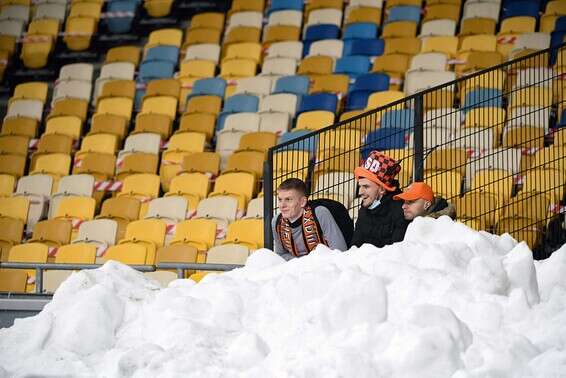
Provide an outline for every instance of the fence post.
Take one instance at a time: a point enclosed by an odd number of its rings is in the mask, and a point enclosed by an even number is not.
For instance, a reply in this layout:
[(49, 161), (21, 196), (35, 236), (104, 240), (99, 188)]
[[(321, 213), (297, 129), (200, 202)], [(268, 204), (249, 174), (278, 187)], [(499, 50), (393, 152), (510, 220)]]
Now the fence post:
[(43, 275), (42, 277), (43, 272), (42, 268), (38, 267), (36, 267), (35, 280), (35, 293), (37, 294), (41, 294), (43, 290)]
[(264, 248), (273, 249), (273, 237), (271, 227), (273, 212), (273, 151), (270, 147), (268, 151), (268, 156), (267, 161), (264, 162), (263, 171), (263, 180), (264, 202)]
[(415, 98), (414, 117), (414, 127), (413, 142), (414, 154), (413, 181), (423, 181), (424, 177), (424, 142), (423, 144), (424, 134), (423, 130), (424, 124), (423, 120), (424, 116), (423, 94), (421, 93)]

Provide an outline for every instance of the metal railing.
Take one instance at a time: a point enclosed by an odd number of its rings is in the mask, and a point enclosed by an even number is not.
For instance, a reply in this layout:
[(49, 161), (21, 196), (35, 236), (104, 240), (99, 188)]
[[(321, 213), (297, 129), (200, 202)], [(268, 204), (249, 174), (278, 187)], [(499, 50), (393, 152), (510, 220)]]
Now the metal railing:
[(312, 198), (327, 197), (340, 200), (349, 210), (355, 220), (359, 206), (353, 170), (373, 150), (380, 150), (399, 161), (402, 169), (397, 178), (402, 189), (414, 181), (424, 181), (430, 184), (435, 192), (455, 205), (459, 220), (476, 229), (499, 233), (507, 232), (517, 239), (527, 241), (537, 259), (548, 257), (553, 247), (546, 241), (551, 237), (548, 225), (563, 215), (564, 187), (566, 168), (566, 136), (559, 128), (566, 122), (561, 116), (564, 109), (564, 86), (566, 73), (566, 46), (562, 45), (531, 53), (525, 50), (514, 52), (515, 59), (494, 65), (493, 55), (473, 52), (460, 56), (461, 60), (448, 61), (444, 67), (430, 67), (438, 70), (454, 63), (454, 71), (415, 70), (405, 73), (404, 92), (407, 96), (324, 128), (307, 133), (296, 133), (296, 137), (270, 149), (264, 169), (264, 210), (266, 247), (272, 247), (271, 220), (276, 211), (276, 187), (285, 179), (295, 177), (305, 179)]

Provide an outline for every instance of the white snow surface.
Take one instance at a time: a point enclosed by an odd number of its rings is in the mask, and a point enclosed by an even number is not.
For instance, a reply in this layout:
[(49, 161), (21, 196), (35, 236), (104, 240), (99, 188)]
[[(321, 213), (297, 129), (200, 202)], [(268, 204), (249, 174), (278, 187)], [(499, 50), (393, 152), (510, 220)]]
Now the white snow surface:
[(109, 262), (99, 269), (74, 273), (58, 290), (49, 304), (36, 316), (19, 320), (10, 328), (0, 330), (0, 377), (48, 376), (153, 377), (451, 377), (566, 377), (566, 245), (545, 261), (535, 263), (526, 244), (516, 242), (508, 235), (498, 236), (475, 231), (446, 217), (437, 220), (418, 218), (410, 225), (404, 241), (381, 249), (366, 245), (343, 253), (320, 246), (306, 257), (286, 262), (269, 250), (260, 250), (249, 258), (246, 267), (223, 274), (208, 275), (198, 285), (190, 280), (175, 280), (166, 289), (123, 264)]

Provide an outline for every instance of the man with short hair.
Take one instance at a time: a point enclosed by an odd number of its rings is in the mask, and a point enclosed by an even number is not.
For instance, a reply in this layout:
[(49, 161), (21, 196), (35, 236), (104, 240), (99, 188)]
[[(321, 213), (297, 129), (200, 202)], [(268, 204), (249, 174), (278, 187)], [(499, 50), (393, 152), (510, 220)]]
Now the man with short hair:
[(456, 219), (456, 212), (454, 206), (449, 203), (443, 198), (440, 196), (435, 196), (431, 187), (423, 182), (414, 182), (402, 193), (394, 196), (394, 200), (403, 201), (402, 207), (404, 216), (406, 220), (411, 221), (420, 216), (438, 218), (443, 215), (446, 215), (453, 219)]
[(352, 241), (352, 245), (360, 246), (366, 242), (379, 248), (403, 240), (409, 222), (404, 219), (401, 203), (393, 200), (394, 195), (401, 193), (398, 187), (398, 183), (395, 179), (401, 168), (397, 161), (378, 151), (372, 151), (362, 165), (356, 168), (354, 172), (359, 188), (359, 195), (361, 203)]
[(286, 260), (307, 255), (319, 244), (323, 244), (332, 249), (343, 251), (347, 250), (347, 244), (343, 234), (329, 209), (323, 206), (312, 206), (307, 197), (306, 185), (301, 179), (291, 178), (282, 182), (277, 189), (277, 198), (280, 215), (272, 220), (272, 230), (274, 238), (274, 251)]

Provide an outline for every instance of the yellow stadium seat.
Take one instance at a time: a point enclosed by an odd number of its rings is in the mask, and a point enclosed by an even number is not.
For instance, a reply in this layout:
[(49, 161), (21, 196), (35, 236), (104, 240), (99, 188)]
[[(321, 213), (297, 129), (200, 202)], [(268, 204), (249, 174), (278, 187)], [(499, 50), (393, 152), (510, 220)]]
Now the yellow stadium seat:
[[(368, 99), (368, 104), (367, 102), (366, 110), (375, 109), (379, 108), (396, 101), (400, 100), (405, 97), (403, 92), (399, 91), (383, 91), (379, 92), (375, 92), (370, 95)], [(399, 107), (402, 108), (404, 104), (400, 104)]]
[(542, 87), (535, 86), (533, 87), (529, 87), (513, 90), (510, 95), (510, 106), (513, 107), (524, 106), (543, 107), (547, 107), (551, 106), (552, 98), (552, 92), (550, 88)]
[(275, 133), (267, 132), (254, 132), (252, 133), (247, 133), (242, 136), (239, 144), (238, 151), (256, 151), (266, 153), (268, 149), (276, 144), (277, 140), (277, 136)]
[(5, 218), (0, 217), (0, 262), (4, 262), (8, 261), (8, 253), (12, 246), (16, 245), (21, 243), (23, 235), (24, 223), (21, 219)]
[(549, 202), (553, 204), (556, 204), (564, 198), (564, 188), (566, 181), (565, 173), (560, 169), (551, 169), (544, 167), (547, 169), (533, 169), (526, 172), (523, 183), (522, 192), (537, 192), (541, 193), (548, 198)]
[(178, 132), (194, 132), (201, 133), (205, 135), (207, 141), (210, 141), (214, 135), (216, 122), (216, 117), (214, 114), (206, 113), (189, 113), (183, 115), (180, 120)]
[(557, 169), (566, 172), (566, 165), (564, 160), (566, 159), (566, 147), (562, 144), (557, 143), (555, 134), (555, 143), (552, 145), (539, 150), (536, 152), (530, 165), (530, 168), (534, 169), (539, 168)]
[(519, 241), (525, 241), (530, 249), (534, 249), (538, 244), (542, 237), (542, 230), (531, 219), (524, 217), (519, 217), (515, 218), (504, 218), (498, 222), (497, 229), (498, 234), (509, 233), (514, 238)]
[(333, 59), (328, 56), (311, 56), (305, 58), (300, 62), (297, 73), (299, 74), (314, 75), (330, 75), (333, 71)]
[(58, 247), (57, 253), (55, 257), (55, 263), (64, 264), (94, 264), (96, 259), (96, 244), (92, 243), (78, 243), (61, 246), (59, 249)]
[(145, 48), (149, 48), (154, 46), (163, 45), (170, 45), (180, 47), (182, 42), (183, 36), (183, 32), (179, 29), (170, 28), (164, 29), (156, 30), (150, 33), (147, 44), (146, 43)]
[(38, 120), (32, 118), (24, 117), (13, 117), (4, 120), (2, 124), (2, 134), (27, 136), (31, 138), (35, 137), (37, 133)]
[(232, 59), (228, 60), (224, 60), (221, 65), (220, 70), (220, 77), (221, 77), (227, 80), (231, 80), (241, 78), (255, 76), (257, 65), (257, 63), (252, 60), (244, 59)]
[(141, 49), (136, 46), (119, 46), (109, 49), (105, 58), (105, 63), (122, 62), (130, 62), (137, 67), (140, 61)]
[(171, 132), (173, 119), (169, 115), (156, 113), (146, 112), (141, 112), (137, 114), (135, 122), (135, 127), (131, 134), (144, 133), (150, 133), (159, 134), (162, 140), (168, 139)]
[(82, 132), (82, 124), (81, 119), (77, 117), (72, 115), (62, 116), (52, 117), (47, 120), (44, 135), (53, 134), (60, 134), (70, 136), (74, 141), (79, 140)]
[(450, 170), (459, 172), (463, 176), (466, 170), (466, 163), (469, 156), (465, 148), (438, 148), (429, 153), (425, 161), (425, 170)]
[(103, 83), (100, 95), (98, 96), (97, 101), (99, 101), (104, 98), (111, 97), (124, 97), (133, 99), (135, 96), (136, 88), (136, 84), (134, 80), (125, 80), (120, 79), (116, 80), (110, 80)]
[(80, 163), (77, 161), (73, 168), (73, 174), (89, 174), (95, 177), (95, 180), (100, 181), (105, 181), (113, 177), (115, 172), (116, 158), (114, 155), (89, 152), (80, 157)]
[(482, 230), (490, 230), (495, 224), (497, 220), (497, 215), (499, 203), (496, 195), (484, 191), (480, 188), (472, 191), (466, 192), (463, 197), (454, 199), (453, 203), (456, 209), (457, 216), (459, 221), (470, 219), (475, 219), (478, 223), (478, 228)]
[(73, 115), (79, 117), (83, 123), (86, 119), (88, 110), (88, 102), (85, 100), (74, 98), (63, 98), (65, 99), (60, 99), (55, 102), (48, 117), (49, 118), (57, 116), (69, 115)]
[(483, 107), (469, 110), (466, 114), (464, 124), (465, 127), (487, 127), (485, 128), (493, 127), (498, 129), (498, 135), (500, 135), (502, 131), (505, 124), (506, 110), (502, 108), (492, 107)]
[(396, 6), (416, 6), (420, 7), (422, 2), (419, 0), (389, 0), (386, 4), (386, 9)]
[(210, 27), (204, 27), (202, 28), (198, 28), (190, 29), (186, 35), (185, 40), (183, 44), (183, 50), (185, 50), (188, 46), (196, 44), (219, 44), (221, 37), (221, 29), (214, 28)]
[(459, 53), (456, 59), (459, 63), (455, 65), (455, 72), (460, 75), (465, 73), (478, 71), (484, 69), (503, 63), (503, 57), (500, 53), (496, 51), (492, 52), (478, 51), (473, 51), (471, 52), (467, 52)]
[(197, 79), (201, 78), (214, 77), (215, 69), (216, 67), (214, 62), (206, 60), (190, 60), (188, 61), (183, 61), (180, 65), (180, 76), (181, 81), (191, 84)]
[(123, 238), (125, 234), (125, 230), (128, 223), (139, 218), (141, 202), (137, 198), (125, 196), (120, 197), (109, 198), (102, 203), (100, 214), (96, 216), (96, 219), (111, 219), (117, 222), (118, 226), (117, 239), (119, 240)]
[(28, 277), (27, 272), (23, 270), (11, 269), (0, 269), (0, 292), (22, 293), (26, 293), (26, 286)]
[(345, 24), (358, 23), (368, 23), (381, 24), (381, 10), (380, 8), (360, 6), (351, 9), (346, 18)]
[(24, 175), (25, 168), (27, 159), (26, 156), (10, 154), (3, 154), (0, 159), (0, 174), (6, 174), (12, 176), (16, 179)]
[[(32, 263), (47, 263), (48, 253), (48, 246), (41, 243), (27, 243), (23, 244), (17, 245), (10, 249), (8, 260), (9, 262)], [(26, 288), (26, 292), (34, 292), (35, 288), (35, 269), (24, 270), (26, 271), (28, 278)]]
[(216, 196), (224, 196), (226, 195), (234, 197), (238, 200), (238, 209), (244, 210), (247, 206), (247, 202), (252, 199), (255, 191), (255, 178), (253, 174), (244, 172), (238, 172), (236, 173), (226, 173), (217, 177), (214, 186), (214, 190), (209, 195), (209, 197)]
[(426, 22), (426, 21), (442, 19), (448, 19), (459, 23), (460, 17), (460, 4), (432, 4), (434, 5), (427, 4), (426, 11), (422, 20)]
[(38, 222), (35, 226), (33, 231), (32, 238), (27, 242), (39, 242), (47, 245), (51, 247), (59, 247), (70, 243), (72, 231), (72, 224), (70, 220), (66, 219), (49, 219)]
[(186, 156), (183, 162), (183, 172), (199, 172), (209, 174), (213, 176), (218, 175), (220, 168), (220, 154), (213, 152), (203, 152), (199, 153), (194, 153)]
[(447, 54), (450, 57), (456, 57), (458, 50), (458, 42), (459, 42), (457, 37), (442, 36), (424, 37), (423, 44), (421, 50), (422, 53), (429, 52), (439, 52)]
[(200, 13), (194, 15), (191, 19), (189, 27), (190, 29), (203, 28), (213, 28), (221, 31), (223, 29), (225, 21), (225, 17), (223, 13), (215, 12), (206, 12)]
[(494, 35), (496, 27), (496, 21), (491, 18), (467, 18), (462, 21), (460, 29), (460, 36), (474, 35), (479, 34), (487, 34)]
[(25, 66), (28, 68), (35, 69), (45, 67), (47, 63), (49, 55), (54, 48), (55, 42), (57, 38), (59, 30), (59, 20), (53, 19), (32, 20), (28, 28), (27, 38), (24, 42), (22, 48), (21, 57)]
[(130, 153), (124, 156), (122, 160), (118, 165), (116, 171), (116, 179), (119, 181), (123, 181), (128, 176), (136, 174), (156, 174), (158, 169), (158, 162), (159, 158), (156, 154), (140, 152), (133, 152), (135, 153)]
[(287, 178), (295, 177), (304, 179), (307, 175), (310, 158), (308, 151), (298, 150), (285, 150), (283, 151), (277, 152), (273, 155), (274, 177), (276, 179), (280, 182)]
[(173, 0), (145, 0), (143, 5), (147, 12), (150, 16), (155, 18), (168, 16), (171, 12), (171, 9), (173, 4)]
[(0, 174), (0, 197), (9, 197), (11, 196), (13, 192), (15, 187), (16, 181), (15, 177), (10, 175), (4, 174)]
[(30, 172), (30, 174), (47, 174), (53, 177), (56, 182), (60, 177), (61, 177), (69, 174), (71, 165), (71, 156), (66, 154), (60, 153), (54, 153), (52, 154), (48, 154), (42, 155), (38, 157), (33, 168)]
[(434, 193), (442, 196), (449, 201), (456, 197), (460, 196), (460, 191), (462, 176), (459, 172), (455, 171), (427, 171), (425, 174), (425, 182), (430, 185)]
[(348, 75), (340, 74), (329, 74), (327, 75), (316, 75), (312, 76), (310, 91), (310, 93), (324, 92), (339, 93), (347, 94), (350, 79)]
[(264, 0), (234, 0), (228, 13), (231, 14), (244, 11), (252, 11), (263, 12), (265, 3), (264, 4)]
[(151, 113), (162, 114), (167, 116), (173, 121), (176, 117), (178, 97), (162, 96), (153, 96), (148, 98), (144, 98), (141, 111), (143, 115), (143, 113)]
[(389, 22), (383, 26), (383, 30), (382, 37), (385, 38), (410, 37), (415, 37), (417, 32), (417, 23), (410, 21), (397, 21), (393, 22)]
[(55, 216), (56, 219), (75, 219), (83, 221), (92, 220), (94, 216), (96, 204), (96, 200), (91, 197), (65, 196), (59, 201), (59, 205), (56, 211)]
[(496, 169), (485, 169), (476, 172), (474, 176), (471, 179), (471, 190), (480, 190), (485, 193), (493, 194), (501, 204), (507, 202), (512, 193), (514, 182), (512, 174), (506, 170)]
[(141, 243), (128, 243), (126, 244), (115, 245), (109, 247), (103, 256), (103, 261), (107, 261), (112, 260), (120, 262), (124, 264), (137, 265), (145, 265), (148, 258), (148, 249), (146, 245)]
[(158, 248), (163, 246), (165, 241), (166, 225), (162, 220), (154, 219), (146, 219), (130, 222), (126, 228), (125, 238), (119, 241), (119, 245), (124, 246), (133, 247), (137, 245), (142, 245), (146, 251), (145, 256), (145, 262), (141, 263), (152, 265), (155, 263), (156, 252)]
[(404, 37), (400, 38), (386, 38), (385, 41), (384, 55), (395, 54), (400, 54), (415, 55), (419, 53), (421, 49), (421, 42), (419, 38), (415, 37)]
[(118, 137), (113, 134), (96, 134), (85, 136), (82, 140), (80, 150), (76, 153), (76, 157), (81, 156), (85, 154), (94, 152), (97, 153), (114, 155), (116, 153), (118, 146)]
[(223, 44), (224, 49), (227, 49), (229, 45), (234, 43), (251, 42), (260, 42), (261, 30), (255, 27), (247, 26), (237, 26), (230, 29), (224, 39)]
[(504, 19), (501, 23), (499, 34), (501, 35), (510, 34), (516, 34), (531, 33), (535, 32), (536, 24), (537, 20), (533, 17), (523, 16), (517, 16)]
[(0, 154), (10, 154), (27, 156), (29, 143), (29, 138), (25, 136), (15, 135), (0, 135)]
[(37, 82), (33, 81), (16, 85), (13, 95), (10, 99), (10, 101), (20, 99), (36, 99), (41, 101), (45, 103), (47, 99), (48, 89), (48, 83), (44, 82)]
[(190, 173), (184, 173), (174, 177), (170, 180), (169, 190), (164, 196), (182, 196), (187, 200), (189, 209), (191, 210), (195, 210), (200, 200), (207, 197), (210, 190), (210, 180), (208, 176), (203, 173), (194, 172)]
[(105, 98), (100, 100), (97, 105), (97, 114), (112, 114), (124, 117), (128, 122), (131, 118), (133, 106), (133, 99), (125, 97), (113, 97), (109, 98)]
[(285, 41), (296, 41), (300, 40), (300, 28), (296, 26), (286, 25), (266, 25), (263, 40), (264, 44), (268, 44)]
[(69, 16), (67, 19), (66, 24), (64, 40), (68, 49), (75, 51), (82, 51), (86, 50), (90, 47), (92, 35), (96, 32), (97, 24), (98, 20), (90, 17), (73, 17)]
[(261, 61), (262, 51), (262, 47), (260, 43), (250, 42), (245, 42), (243, 43), (238, 43), (230, 44), (227, 49), (224, 59), (228, 60), (231, 59), (242, 59), (251, 60), (259, 64)]
[(502, 147), (527, 148), (544, 148), (544, 140), (545, 132), (544, 128), (533, 126), (522, 126), (518, 127), (504, 128)]
[(190, 219), (177, 224), (174, 236), (169, 245), (186, 244), (195, 247), (200, 252), (204, 252), (209, 249), (214, 245), (216, 237), (217, 225), (213, 220), (207, 219)]
[(296, 129), (317, 130), (333, 124), (335, 119), (335, 113), (328, 111), (319, 110), (317, 111), (310, 111), (302, 113), (298, 116), (297, 121)]
[(28, 213), (30, 204), (30, 200), (26, 197), (19, 197), (8, 197), (0, 198), (0, 218), (8, 218), (21, 220), (23, 223), (27, 222)]
[(239, 244), (247, 246), (251, 250), (262, 248), (264, 243), (263, 236), (263, 219), (242, 219), (231, 223), (228, 227), (226, 239), (221, 244)]
[(187, 108), (185, 113), (207, 113), (217, 115), (221, 109), (222, 100), (219, 96), (205, 95), (203, 96), (197, 96), (191, 97), (187, 103)]
[(246, 172), (254, 174), (256, 180), (261, 179), (263, 171), (263, 164), (265, 160), (265, 156), (264, 152), (254, 151), (240, 151), (234, 153), (228, 157), (227, 165), (223, 172), (223, 173), (232, 172)]
[(495, 52), (497, 43), (496, 37), (494, 35), (484, 34), (465, 36), (461, 38), (461, 44), (459, 52), (474, 51), (482, 51)]

